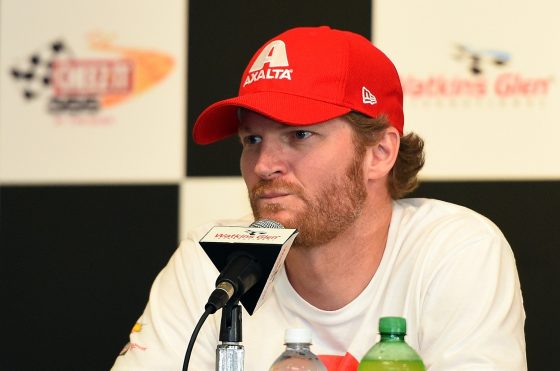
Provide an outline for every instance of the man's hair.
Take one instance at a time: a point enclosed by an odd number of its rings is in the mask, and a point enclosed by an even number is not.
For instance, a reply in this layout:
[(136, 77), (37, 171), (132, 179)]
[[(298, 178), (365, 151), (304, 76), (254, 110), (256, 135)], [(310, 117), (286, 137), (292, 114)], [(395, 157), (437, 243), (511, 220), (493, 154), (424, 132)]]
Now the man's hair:
[[(393, 199), (400, 199), (418, 187), (418, 180), (417, 175), (423, 166), (425, 161), (424, 150), (424, 140), (414, 133), (409, 133), (400, 138), (400, 145), (398, 155), (395, 163), (388, 176), (388, 189)], [(371, 118), (356, 112), (350, 112), (342, 117), (351, 123), (354, 133), (357, 151), (364, 151), (366, 147), (376, 144), (380, 140), (382, 132), (390, 126), (388, 119), (384, 116), (380, 116), (376, 118)]]

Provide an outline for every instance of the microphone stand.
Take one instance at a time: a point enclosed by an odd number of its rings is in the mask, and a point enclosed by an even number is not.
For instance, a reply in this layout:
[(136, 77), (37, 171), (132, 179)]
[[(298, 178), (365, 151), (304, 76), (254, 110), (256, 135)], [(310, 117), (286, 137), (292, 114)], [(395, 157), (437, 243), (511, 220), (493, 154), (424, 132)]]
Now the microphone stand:
[(216, 371), (244, 371), (244, 348), (241, 343), (242, 339), (242, 310), (238, 300), (230, 300), (222, 309), (222, 313), (220, 330), (219, 343), (216, 350)]

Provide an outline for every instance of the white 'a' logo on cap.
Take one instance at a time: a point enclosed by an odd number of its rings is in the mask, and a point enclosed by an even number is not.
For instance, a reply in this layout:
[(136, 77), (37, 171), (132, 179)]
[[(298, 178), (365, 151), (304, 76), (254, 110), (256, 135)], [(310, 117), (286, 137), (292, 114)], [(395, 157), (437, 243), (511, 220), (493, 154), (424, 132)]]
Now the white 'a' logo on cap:
[[(244, 82), (243, 87), (256, 81), (264, 79), (276, 79), (280, 80), (284, 79), (291, 80), (292, 69), (282, 68), (289, 66), (286, 50), (286, 44), (281, 40), (274, 40), (265, 46), (253, 63)], [(264, 71), (265, 64), (268, 64), (268, 69)]]
[(253, 72), (259, 70), (263, 68), (265, 63), (269, 63), (269, 68), (276, 67), (284, 67), (289, 65), (287, 57), (285, 43), (281, 40), (275, 40), (268, 44), (261, 52), (253, 64), (249, 72)]

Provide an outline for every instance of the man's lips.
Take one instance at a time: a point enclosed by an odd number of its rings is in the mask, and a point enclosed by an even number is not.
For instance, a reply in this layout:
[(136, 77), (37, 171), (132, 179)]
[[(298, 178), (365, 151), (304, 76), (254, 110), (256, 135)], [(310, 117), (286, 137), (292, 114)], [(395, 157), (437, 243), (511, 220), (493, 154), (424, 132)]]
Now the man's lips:
[(263, 199), (265, 200), (278, 198), (288, 196), (291, 194), (284, 192), (264, 192), (263, 194), (259, 195), (258, 199)]
[(285, 181), (279, 181), (277, 180), (273, 182), (272, 181), (260, 182), (254, 186), (250, 194), (251, 202), (255, 203), (259, 202), (266, 203), (283, 203), (284, 199), (291, 198), (290, 196), (301, 198), (301, 190), (296, 186)]

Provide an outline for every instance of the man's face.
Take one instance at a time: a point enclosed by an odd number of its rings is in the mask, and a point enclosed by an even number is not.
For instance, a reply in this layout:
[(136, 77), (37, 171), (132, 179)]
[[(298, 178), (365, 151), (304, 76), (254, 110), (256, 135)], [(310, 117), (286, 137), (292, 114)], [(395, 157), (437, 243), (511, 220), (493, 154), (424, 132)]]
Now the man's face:
[(294, 243), (294, 247), (301, 246), (309, 247), (321, 245), (331, 240), (351, 225), (360, 214), (366, 195), (365, 183), (362, 169), (363, 153), (356, 153), (352, 129), (348, 123), (339, 117), (321, 124), (306, 126), (293, 126), (283, 125), (250, 111), (245, 111), (242, 116), (242, 122), (239, 133), (243, 148), (241, 159), (241, 171), (248, 188), (251, 205), (255, 219), (270, 219), (278, 221), (288, 228), (297, 228), (300, 233)]

